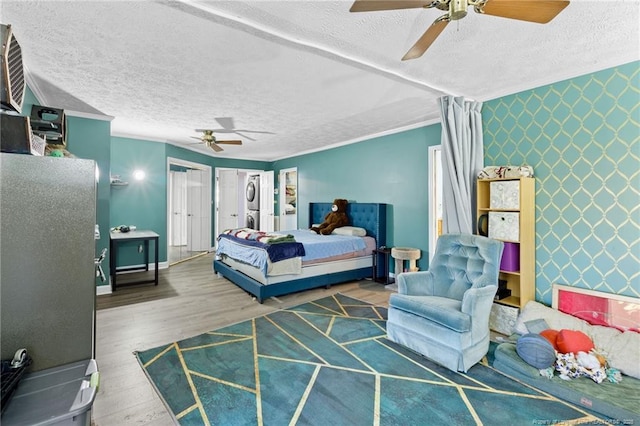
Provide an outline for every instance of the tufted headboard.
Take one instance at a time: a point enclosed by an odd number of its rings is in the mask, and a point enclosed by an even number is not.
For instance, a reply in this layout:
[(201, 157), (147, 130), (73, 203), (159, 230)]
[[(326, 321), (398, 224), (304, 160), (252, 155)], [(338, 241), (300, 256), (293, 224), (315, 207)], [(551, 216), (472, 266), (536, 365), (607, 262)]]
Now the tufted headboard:
[[(347, 214), (350, 220), (350, 225), (366, 229), (367, 235), (375, 238), (378, 247), (386, 245), (386, 234), (387, 224), (386, 220), (387, 204), (381, 203), (349, 203), (347, 207)], [(322, 223), (325, 217), (331, 210), (333, 203), (310, 203), (309, 208), (309, 225)]]

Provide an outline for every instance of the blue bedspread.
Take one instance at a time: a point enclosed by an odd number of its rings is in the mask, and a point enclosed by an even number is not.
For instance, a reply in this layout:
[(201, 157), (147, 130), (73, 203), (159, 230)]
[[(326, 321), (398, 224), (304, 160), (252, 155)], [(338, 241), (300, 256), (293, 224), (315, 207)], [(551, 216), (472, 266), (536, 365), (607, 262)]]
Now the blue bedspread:
[(335, 235), (320, 235), (308, 230), (280, 231), (280, 233), (285, 235), (289, 234), (294, 236), (296, 242), (289, 242), (273, 244), (266, 244), (255, 241), (238, 238), (228, 234), (219, 234), (217, 253), (254, 266), (260, 269), (266, 277), (268, 265), (267, 261), (275, 262), (289, 258), (301, 256), (303, 261), (314, 260), (362, 250), (367, 247), (362, 237)]
[(337, 235), (320, 235), (307, 229), (301, 230), (282, 231), (282, 233), (293, 235), (296, 241), (302, 243), (305, 249), (305, 254), (301, 260), (306, 261), (315, 260), (328, 257), (340, 255), (357, 251), (364, 250), (366, 246), (364, 239), (361, 237)]
[[(304, 246), (299, 242), (284, 242), (273, 244), (266, 244), (258, 241), (239, 238), (228, 234), (219, 234), (219, 247), (223, 240), (229, 240), (234, 242), (238, 245), (246, 247), (252, 247), (264, 251), (272, 262), (283, 260), (294, 257), (305, 256), (305, 251)], [(239, 258), (237, 260), (243, 260), (245, 259)]]

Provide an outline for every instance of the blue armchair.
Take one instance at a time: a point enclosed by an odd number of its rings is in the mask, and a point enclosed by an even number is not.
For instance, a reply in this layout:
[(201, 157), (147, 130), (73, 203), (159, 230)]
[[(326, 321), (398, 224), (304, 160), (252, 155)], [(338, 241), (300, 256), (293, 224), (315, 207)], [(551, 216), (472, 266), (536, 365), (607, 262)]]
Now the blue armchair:
[(451, 234), (439, 236), (434, 256), (428, 271), (402, 273), (397, 276), (398, 293), (390, 295), (387, 328), (388, 338), (425, 356), (452, 370), (465, 372), (487, 354), (490, 340), (489, 317), (497, 287), (500, 262), (504, 243), (481, 236)]

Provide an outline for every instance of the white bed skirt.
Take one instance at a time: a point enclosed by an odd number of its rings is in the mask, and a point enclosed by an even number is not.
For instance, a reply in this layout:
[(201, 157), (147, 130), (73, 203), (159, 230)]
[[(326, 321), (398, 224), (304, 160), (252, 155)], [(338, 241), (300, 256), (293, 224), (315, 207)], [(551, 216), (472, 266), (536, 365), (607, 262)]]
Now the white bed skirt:
[(224, 257), (220, 261), (234, 269), (243, 273), (258, 282), (264, 285), (286, 282), (292, 280), (317, 276), (338, 272), (369, 267), (373, 266), (373, 260), (371, 255), (361, 257), (320, 263), (302, 266), (302, 272), (299, 274), (291, 274), (265, 277), (259, 269), (247, 264), (236, 261), (228, 257)]

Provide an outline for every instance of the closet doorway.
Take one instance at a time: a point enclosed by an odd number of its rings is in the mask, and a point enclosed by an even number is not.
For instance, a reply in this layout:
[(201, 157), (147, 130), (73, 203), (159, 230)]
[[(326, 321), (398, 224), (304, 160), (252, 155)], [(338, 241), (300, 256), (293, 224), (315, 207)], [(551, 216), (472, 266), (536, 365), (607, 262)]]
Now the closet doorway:
[(211, 166), (174, 158), (167, 158), (167, 250), (169, 265), (181, 262), (201, 255), (208, 252), (211, 248)]
[[(274, 232), (274, 172), (261, 170), (241, 169), (215, 168), (215, 236), (226, 229), (242, 228), (247, 227), (266, 232)], [(256, 197), (260, 200), (258, 205), (251, 203)]]

